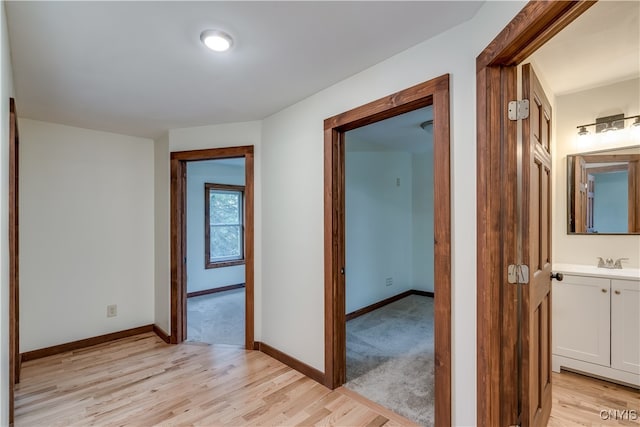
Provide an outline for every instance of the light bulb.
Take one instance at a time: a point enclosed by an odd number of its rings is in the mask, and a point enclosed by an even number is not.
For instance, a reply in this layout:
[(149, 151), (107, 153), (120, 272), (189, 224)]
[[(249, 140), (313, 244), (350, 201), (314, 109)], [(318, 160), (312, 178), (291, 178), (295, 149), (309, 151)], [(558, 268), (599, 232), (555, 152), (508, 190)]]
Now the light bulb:
[(230, 35), (221, 31), (215, 30), (206, 30), (201, 33), (200, 40), (210, 49), (217, 52), (224, 52), (230, 49), (233, 44), (233, 40)]

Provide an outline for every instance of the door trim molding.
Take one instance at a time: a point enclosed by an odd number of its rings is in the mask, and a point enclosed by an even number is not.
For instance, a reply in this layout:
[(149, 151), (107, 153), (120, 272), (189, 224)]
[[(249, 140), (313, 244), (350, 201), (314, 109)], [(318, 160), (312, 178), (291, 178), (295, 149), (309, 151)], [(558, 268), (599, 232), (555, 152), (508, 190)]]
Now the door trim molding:
[(449, 75), (447, 74), (324, 120), (324, 213), (325, 311), (325, 385), (334, 390), (345, 382), (346, 353), (344, 276), (340, 273), (344, 263), (345, 243), (344, 228), (344, 132), (433, 104), (434, 118), (434, 218), (435, 248), (434, 252), (435, 268), (434, 310), (435, 354), (435, 425), (451, 425), (451, 229), (449, 95)]
[(186, 269), (183, 262), (187, 254), (186, 247), (186, 172), (187, 162), (241, 157), (245, 159), (245, 286), (245, 349), (254, 350), (254, 169), (254, 146), (239, 146), (232, 147), (175, 152), (170, 153), (171, 182), (170, 187), (171, 201), (170, 205), (171, 237), (171, 301), (170, 305), (171, 317), (170, 343), (175, 344), (183, 342), (186, 338), (186, 321), (185, 323), (187, 294), (186, 285)]
[(506, 257), (509, 253), (509, 242), (513, 243), (515, 203), (511, 196), (515, 178), (515, 163), (516, 150), (509, 141), (515, 141), (515, 126), (506, 120), (506, 102), (515, 83), (514, 73), (506, 68), (516, 66), (593, 5), (594, 1), (541, 2), (532, 0), (511, 21), (476, 59), (477, 80), (477, 304), (477, 425), (482, 426), (504, 425), (500, 410), (505, 407), (507, 397), (500, 380), (510, 373), (505, 372), (502, 355), (503, 322), (502, 303), (506, 280)]
[(21, 359), (19, 341), (19, 141), (18, 120), (14, 98), (9, 98), (9, 146), (8, 173), (9, 177), (8, 208), (9, 282), (9, 377), (8, 385), (9, 389), (9, 424), (12, 425), (14, 421), (14, 410), (15, 406), (14, 397), (15, 384), (19, 383), (20, 379)]

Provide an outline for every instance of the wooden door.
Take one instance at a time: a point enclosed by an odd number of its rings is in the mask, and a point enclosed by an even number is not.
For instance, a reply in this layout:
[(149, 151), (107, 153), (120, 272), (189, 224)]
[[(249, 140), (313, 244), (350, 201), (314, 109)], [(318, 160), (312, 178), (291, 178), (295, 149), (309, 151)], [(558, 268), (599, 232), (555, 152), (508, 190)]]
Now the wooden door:
[(529, 100), (530, 114), (528, 119), (523, 120), (522, 133), (522, 229), (520, 230), (522, 246), (522, 263), (529, 266), (529, 283), (522, 287), (522, 402), (521, 426), (546, 426), (550, 414), (552, 401), (551, 396), (551, 140), (551, 106), (530, 64), (525, 64), (522, 68), (522, 97)]
[(574, 204), (575, 202), (574, 211), (575, 215), (574, 216), (575, 226), (574, 231), (577, 233), (582, 233), (586, 232), (587, 191), (587, 177), (584, 158), (581, 156), (576, 156), (574, 166), (574, 191), (575, 195)]
[(591, 174), (587, 174), (586, 195), (586, 220), (585, 224), (587, 233), (591, 233), (595, 232), (594, 227), (594, 211), (595, 181), (595, 177)]
[[(478, 159), (477, 176), (477, 345), (477, 425), (485, 427), (512, 425), (520, 420), (504, 419), (503, 408), (513, 400), (512, 388), (503, 386), (504, 377), (517, 377), (515, 370), (504, 370), (505, 353), (513, 353), (513, 333), (505, 337), (504, 318), (518, 319), (511, 314), (513, 287), (507, 286), (507, 266), (519, 263), (522, 256), (514, 255), (520, 244), (514, 225), (516, 215), (511, 211), (523, 205), (513, 202), (518, 192), (515, 184), (516, 178), (522, 178), (520, 146), (515, 143), (518, 125), (507, 118), (507, 104), (517, 97), (518, 85), (508, 70), (520, 63), (597, 2), (590, 1), (530, 1), (479, 55), (476, 60), (477, 152)], [(524, 289), (519, 284), (515, 289)]]
[(628, 167), (628, 232), (640, 232), (640, 161), (631, 159), (629, 162)]
[(9, 423), (13, 425), (14, 415), (14, 387), (20, 380), (20, 373), (21, 363), (19, 347), (19, 214), (18, 209), (19, 199), (18, 190), (19, 142), (17, 118), (14, 98), (10, 98), (9, 157), (9, 282), (9, 409)]

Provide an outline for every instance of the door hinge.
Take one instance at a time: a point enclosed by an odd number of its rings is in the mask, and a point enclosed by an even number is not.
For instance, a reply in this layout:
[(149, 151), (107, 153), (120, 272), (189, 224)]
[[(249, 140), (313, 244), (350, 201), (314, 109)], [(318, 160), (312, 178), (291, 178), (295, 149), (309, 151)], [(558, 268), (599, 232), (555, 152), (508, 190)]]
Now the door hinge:
[(512, 264), (508, 266), (508, 283), (513, 284), (525, 284), (529, 283), (529, 267), (526, 265), (516, 265)]
[(516, 121), (516, 120), (525, 119), (529, 117), (529, 100), (527, 99), (516, 101), (510, 101), (508, 104), (508, 116), (509, 120)]

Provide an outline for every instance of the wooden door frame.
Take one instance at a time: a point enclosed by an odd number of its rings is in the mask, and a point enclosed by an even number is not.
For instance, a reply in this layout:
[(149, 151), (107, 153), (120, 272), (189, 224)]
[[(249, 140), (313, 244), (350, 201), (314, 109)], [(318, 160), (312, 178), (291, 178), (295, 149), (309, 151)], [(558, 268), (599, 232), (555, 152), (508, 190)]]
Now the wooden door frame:
[(344, 173), (345, 168), (344, 147), (344, 132), (431, 105), (434, 112), (434, 238), (435, 242), (434, 257), (434, 312), (435, 352), (434, 359), (435, 381), (435, 425), (451, 425), (451, 224), (450, 171), (449, 74), (447, 74), (327, 119), (324, 124), (324, 214), (325, 310), (325, 385), (332, 389), (344, 384), (346, 363), (346, 335), (344, 275), (340, 272), (344, 265), (345, 248)]
[(15, 406), (14, 397), (15, 384), (19, 383), (20, 377), (21, 359), (19, 345), (19, 135), (16, 109), (14, 98), (9, 98), (9, 105), (10, 116), (9, 121), (9, 199), (8, 203), (9, 255), (9, 373), (8, 385), (9, 389), (9, 424), (12, 425), (14, 421), (14, 410)]
[(510, 406), (510, 392), (503, 383), (504, 378), (513, 374), (507, 370), (517, 361), (510, 357), (503, 357), (503, 349), (512, 344), (507, 333), (515, 326), (508, 323), (510, 308), (501, 303), (509, 297), (506, 276), (507, 265), (515, 261), (517, 242), (516, 190), (517, 180), (517, 124), (506, 119), (507, 102), (516, 99), (516, 76), (514, 68), (595, 3), (595, 1), (530, 1), (476, 59), (477, 82), (477, 349), (477, 422), (479, 426), (504, 426), (504, 409)]
[(245, 349), (254, 350), (254, 146), (240, 146), (235, 147), (173, 152), (170, 157), (171, 181), (171, 201), (170, 205), (171, 235), (171, 328), (170, 343), (175, 344), (183, 342), (187, 338), (186, 327), (186, 296), (187, 292), (186, 267), (185, 263), (187, 254), (186, 243), (186, 172), (187, 162), (233, 158), (245, 158), (245, 229), (244, 233), (245, 269)]

